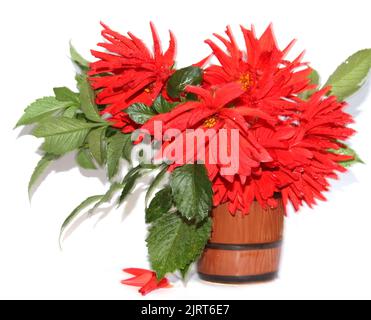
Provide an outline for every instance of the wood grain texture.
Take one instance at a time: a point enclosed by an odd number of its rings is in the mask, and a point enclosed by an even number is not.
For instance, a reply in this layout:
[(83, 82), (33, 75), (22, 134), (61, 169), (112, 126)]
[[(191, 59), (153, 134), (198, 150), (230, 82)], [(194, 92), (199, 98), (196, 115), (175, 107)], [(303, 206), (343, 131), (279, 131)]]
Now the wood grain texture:
[(222, 205), (213, 210), (213, 230), (210, 242), (213, 243), (236, 244), (263, 243), (268, 243), (282, 240), (283, 234), (284, 210), (282, 200), (278, 200), (280, 206), (276, 209), (270, 209), (264, 210), (256, 201), (252, 204), (249, 215), (243, 216), (240, 212), (233, 216), (230, 214), (227, 208), (227, 204)]
[(249, 251), (238, 251), (220, 250), (206, 249), (203, 256), (198, 265), (198, 271), (202, 273), (212, 275), (235, 276), (257, 275), (275, 272), (278, 270), (280, 258), (281, 248), (274, 249)]
[[(214, 276), (224, 276), (235, 277), (234, 282), (239, 282), (237, 278), (241, 277), (241, 283), (244, 277), (253, 276), (251, 277), (274, 273), (278, 272), (281, 253), (281, 245), (279, 242), (283, 239), (284, 216), (284, 208), (282, 200), (280, 198), (278, 208), (265, 210), (256, 202), (253, 203), (249, 215), (243, 216), (240, 212), (234, 216), (230, 214), (226, 205), (222, 205), (214, 209), (212, 216), (213, 218), (213, 230), (211, 238), (209, 242), (211, 246), (205, 250), (198, 264), (198, 270), (200, 274)], [(259, 248), (261, 244), (262, 249)]]

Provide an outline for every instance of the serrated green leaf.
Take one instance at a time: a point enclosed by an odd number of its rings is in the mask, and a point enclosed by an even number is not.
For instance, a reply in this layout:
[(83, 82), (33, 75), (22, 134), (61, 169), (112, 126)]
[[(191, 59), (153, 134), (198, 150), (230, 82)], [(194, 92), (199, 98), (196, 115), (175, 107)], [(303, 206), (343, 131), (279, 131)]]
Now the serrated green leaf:
[(174, 109), (178, 104), (179, 103), (172, 103), (168, 101), (161, 95), (155, 101), (153, 105), (154, 110), (158, 113), (160, 114), (167, 113)]
[(79, 131), (68, 133), (55, 135), (46, 137), (42, 148), (45, 152), (50, 153), (56, 155), (63, 155), (67, 153), (77, 149), (83, 145), (85, 141), (90, 129), (84, 129)]
[(169, 273), (184, 269), (199, 258), (210, 236), (211, 230), (211, 219), (209, 218), (199, 224), (192, 224), (182, 218), (181, 215), (174, 213), (167, 213), (155, 221), (149, 230), (149, 235), (147, 239), (147, 244), (149, 252), (149, 256), (152, 268), (157, 274), (158, 279), (161, 279)]
[(154, 198), (151, 202), (147, 210), (146, 211), (146, 223), (151, 223), (165, 214), (169, 212), (169, 210), (173, 207), (172, 192), (171, 187), (167, 186), (156, 194)]
[(81, 104), (80, 103), (79, 94), (72, 91), (69, 88), (65, 87), (59, 87), (53, 89), (55, 96), (58, 101), (65, 102), (71, 102), (77, 105)]
[(168, 171), (168, 167), (166, 164), (163, 168), (151, 183), (147, 191), (145, 199), (145, 207), (147, 208), (149, 200), (152, 195), (154, 191), (165, 177)]
[(129, 158), (129, 148), (131, 153), (132, 144), (131, 143), (131, 134), (124, 134), (119, 132), (112, 136), (109, 140), (107, 148), (107, 158), (108, 176), (110, 180), (115, 177), (119, 170), (120, 165), (120, 161), (122, 157)]
[[(316, 70), (312, 69), (312, 71), (310, 75), (309, 76), (310, 81), (310, 85), (316, 85), (318, 86), (320, 82), (320, 76), (318, 72)], [(298, 96), (304, 100), (308, 100), (316, 91), (317, 90), (307, 90)]]
[(71, 59), (80, 69), (85, 71), (89, 69), (89, 62), (80, 55), (73, 46), (71, 42), (70, 44), (70, 51)]
[(79, 166), (84, 169), (91, 170), (97, 169), (96, 164), (95, 166), (93, 158), (89, 150), (85, 149), (80, 149), (76, 156), (76, 160)]
[(59, 101), (54, 97), (45, 97), (37, 100), (25, 109), (24, 114), (21, 118), (16, 125), (16, 127), (32, 124), (40, 121), (54, 114), (56, 111), (68, 108), (71, 104), (71, 102), (63, 102)]
[(198, 221), (202, 221), (208, 216), (212, 206), (212, 202), (213, 194), (212, 185), (208, 177), (206, 167), (201, 164), (188, 164), (174, 170), (170, 178), (170, 183), (174, 200), (177, 208), (184, 217), (189, 220), (195, 219)]
[(360, 163), (364, 164), (364, 163), (357, 153), (351, 148), (345, 145), (344, 146), (344, 147), (337, 150), (332, 149), (330, 150), (329, 151), (335, 154), (343, 155), (347, 156), (351, 156), (354, 158), (351, 160), (340, 162), (340, 163), (343, 167), (348, 168), (358, 163)]
[(62, 225), (60, 232), (60, 243), (64, 231), (73, 220), (77, 217), (80, 212), (88, 207), (93, 204), (101, 200), (103, 196), (104, 195), (96, 195), (98, 196), (93, 196), (88, 198), (84, 201), (76, 208), (72, 211), (72, 212), (67, 218)]
[(101, 117), (98, 110), (97, 106), (95, 102), (95, 94), (90, 85), (90, 84), (86, 75), (81, 75), (77, 76), (78, 85), (80, 92), (79, 99), (80, 97), (81, 108), (87, 119), (88, 119), (94, 122), (102, 122), (104, 121)]
[(33, 172), (33, 173), (29, 182), (28, 189), (29, 195), (31, 195), (32, 188), (41, 176), (53, 161), (54, 161), (59, 157), (53, 156), (55, 155), (46, 154), (38, 163), (36, 167)]
[(142, 103), (135, 103), (125, 110), (125, 111), (134, 122), (138, 124), (143, 124), (145, 123), (152, 118), (156, 114), (153, 108), (149, 107), (146, 105)]
[(370, 70), (371, 66), (371, 49), (366, 49), (357, 52), (351, 56), (341, 65), (337, 69), (330, 77), (325, 86), (332, 86), (331, 94), (337, 96), (340, 101), (345, 99), (353, 94), (361, 88)]
[(122, 185), (123, 185), (123, 189), (119, 200), (119, 206), (124, 202), (134, 187), (136, 182), (142, 175), (142, 171), (143, 169), (139, 166), (130, 170), (123, 180)]
[(101, 165), (104, 163), (106, 155), (105, 138), (106, 127), (102, 127), (93, 130), (90, 132), (87, 138), (88, 145), (91, 153), (99, 165)]
[(167, 86), (167, 91), (170, 97), (175, 99), (180, 97), (180, 96), (188, 85), (198, 85), (202, 83), (203, 75), (202, 69), (198, 67), (192, 66), (180, 69), (173, 74), (169, 80)]
[(89, 123), (81, 120), (74, 119), (62, 117), (57, 118), (48, 119), (40, 123), (40, 125), (33, 130), (33, 135), (39, 138), (53, 136), (62, 134), (73, 133), (83, 131), (102, 126), (102, 124)]

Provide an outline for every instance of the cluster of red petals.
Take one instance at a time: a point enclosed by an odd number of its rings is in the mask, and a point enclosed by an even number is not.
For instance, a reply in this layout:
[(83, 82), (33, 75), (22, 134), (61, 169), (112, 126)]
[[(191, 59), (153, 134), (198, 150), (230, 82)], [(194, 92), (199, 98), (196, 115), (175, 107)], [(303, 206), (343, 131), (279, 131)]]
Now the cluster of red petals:
[(281, 194), (285, 205), (290, 201), (297, 211), (305, 201), (311, 208), (316, 203), (316, 199), (326, 200), (322, 193), (329, 190), (328, 178), (337, 179), (337, 172), (347, 171), (339, 162), (350, 160), (351, 156), (338, 155), (329, 151), (329, 149), (338, 149), (344, 146), (339, 141), (347, 140), (355, 131), (345, 126), (352, 122), (352, 117), (343, 111), (345, 104), (337, 102), (335, 97), (326, 97), (327, 90), (322, 90), (313, 95), (309, 101), (302, 101), (298, 103), (298, 112), (296, 116), (280, 120), (279, 124), (273, 127), (258, 123), (250, 128), (257, 141), (271, 156), (272, 161), (263, 163), (257, 168), (253, 170), (251, 175), (245, 183), (236, 179), (231, 183), (220, 175), (216, 176), (213, 181), (214, 191), (214, 204), (218, 205), (229, 201), (229, 209), (233, 213), (238, 210), (248, 214), (252, 202), (256, 199), (264, 207), (277, 207), (277, 194)]
[(122, 284), (131, 286), (140, 287), (139, 292), (144, 296), (148, 294), (157, 289), (170, 288), (171, 286), (169, 281), (165, 278), (159, 281), (156, 276), (155, 272), (148, 270), (135, 268), (123, 269), (124, 272), (132, 275), (133, 277), (129, 279), (121, 281)]
[(134, 103), (143, 103), (148, 105), (152, 104), (159, 94), (166, 94), (164, 88), (167, 81), (174, 71), (173, 68), (175, 62), (176, 48), (176, 43), (174, 35), (170, 31), (170, 44), (168, 50), (163, 53), (158, 35), (153, 24), (150, 23), (154, 46), (153, 53), (148, 49), (144, 43), (129, 31), (128, 36), (122, 35), (112, 30), (107, 26), (103, 24), (104, 29), (101, 34), (107, 42), (97, 44), (109, 52), (101, 52), (92, 50), (92, 55), (98, 59), (98, 61), (91, 63), (89, 73), (91, 85), (95, 90), (99, 90), (96, 103), (104, 107), (102, 113), (107, 115), (116, 128), (122, 128), (124, 132), (130, 132), (137, 128), (137, 127), (123, 111)]
[[(246, 47), (241, 51), (229, 27), (226, 32), (227, 38), (215, 34), (224, 46), (224, 50), (210, 39), (206, 41), (220, 64), (207, 67), (204, 71), (204, 83), (199, 87), (188, 87), (187, 91), (198, 96), (198, 101), (184, 102), (168, 113), (155, 116), (142, 127), (154, 135), (154, 121), (162, 121), (164, 133), (167, 129), (179, 129), (184, 140), (187, 136), (187, 129), (206, 130), (211, 128), (215, 131), (226, 130), (228, 134), (226, 150), (230, 150), (234, 142), (230, 134), (234, 128), (239, 131), (239, 170), (234, 176), (221, 174), (222, 165), (211, 164), (210, 158), (216, 155), (206, 152), (204, 159), (199, 159), (194, 150), (184, 156), (185, 163), (201, 160), (205, 162), (214, 191), (214, 206), (227, 203), (232, 214), (238, 211), (247, 214), (253, 201), (257, 200), (264, 208), (278, 206), (277, 195), (281, 195), (285, 204), (291, 202), (296, 210), (305, 202), (310, 206), (316, 204), (316, 199), (325, 200), (323, 193), (329, 189), (329, 179), (337, 179), (337, 173), (346, 171), (339, 163), (353, 157), (334, 154), (328, 150), (343, 148), (342, 141), (346, 140), (355, 132), (347, 126), (354, 121), (344, 110), (345, 103), (338, 102), (336, 97), (328, 96), (329, 88), (318, 91), (308, 100), (301, 100), (300, 93), (317, 88), (310, 85), (309, 75), (313, 71), (302, 61), (303, 53), (291, 62), (285, 59), (294, 41), (283, 50), (279, 50), (271, 26), (258, 38), (253, 27), (249, 30), (241, 27)], [(102, 113), (111, 114), (116, 126), (128, 133), (136, 127), (122, 110), (135, 102), (142, 102), (148, 105), (160, 94), (168, 98), (164, 89), (167, 81), (173, 72), (175, 49), (175, 40), (171, 34), (170, 49), (163, 55), (155, 29), (151, 24), (154, 41), (154, 55), (150, 53), (141, 41), (129, 33), (129, 37), (122, 36), (105, 27), (103, 35), (110, 43), (99, 44), (112, 53), (92, 52), (99, 60), (91, 65), (90, 75), (93, 87), (100, 90), (97, 99), (98, 104), (106, 106)], [(206, 144), (211, 144), (216, 137), (209, 136)], [(176, 139), (167, 143), (164, 147), (178, 143)]]
[(220, 65), (212, 65), (206, 68), (204, 78), (206, 87), (218, 86), (232, 82), (239, 82), (245, 90), (245, 94), (241, 95), (239, 103), (243, 105), (248, 105), (252, 108), (256, 108), (272, 116), (290, 116), (296, 112), (296, 103), (290, 99), (295, 100), (298, 94), (314, 87), (309, 85), (308, 77), (313, 70), (301, 61), (304, 53), (300, 54), (294, 61), (286, 61), (285, 58), (294, 44), (295, 40), (290, 43), (283, 51), (278, 48), (271, 26), (270, 25), (260, 38), (256, 37), (253, 25), (250, 30), (241, 27), (245, 42), (246, 50), (240, 50), (232, 33), (228, 26), (226, 32), (228, 39), (216, 34), (213, 35), (222, 42), (226, 49), (224, 52), (217, 44), (210, 40), (205, 41), (211, 48)]

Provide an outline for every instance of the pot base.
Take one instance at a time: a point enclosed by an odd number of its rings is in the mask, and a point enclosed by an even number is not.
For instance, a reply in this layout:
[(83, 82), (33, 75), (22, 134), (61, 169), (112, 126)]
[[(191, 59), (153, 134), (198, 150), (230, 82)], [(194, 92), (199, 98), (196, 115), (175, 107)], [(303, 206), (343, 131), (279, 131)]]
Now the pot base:
[(201, 280), (207, 281), (208, 282), (224, 284), (248, 284), (260, 282), (267, 282), (275, 280), (278, 276), (277, 272), (270, 273), (259, 275), (237, 276), (228, 276), (214, 275), (210, 275), (204, 274), (199, 272), (198, 274)]

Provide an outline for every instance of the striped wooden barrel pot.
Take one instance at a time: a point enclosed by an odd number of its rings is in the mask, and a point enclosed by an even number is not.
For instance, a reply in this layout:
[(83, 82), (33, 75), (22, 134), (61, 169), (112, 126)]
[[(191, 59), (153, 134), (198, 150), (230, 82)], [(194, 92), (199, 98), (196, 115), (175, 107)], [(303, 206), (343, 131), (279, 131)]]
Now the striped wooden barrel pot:
[(244, 216), (238, 212), (234, 217), (228, 212), (227, 205), (222, 205), (213, 210), (213, 230), (211, 238), (198, 264), (198, 272), (201, 279), (209, 282), (226, 283), (235, 284), (275, 280), (278, 274), (282, 243), (284, 220), (284, 208), (282, 200), (278, 198), (279, 204), (278, 209), (272, 209), (264, 210), (257, 202), (253, 202), (249, 215)]

